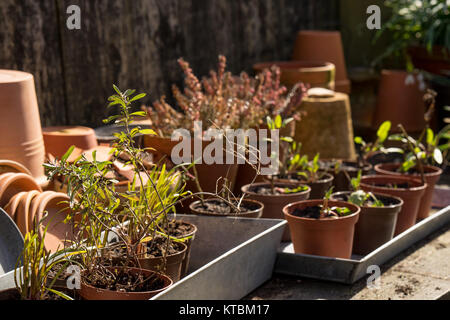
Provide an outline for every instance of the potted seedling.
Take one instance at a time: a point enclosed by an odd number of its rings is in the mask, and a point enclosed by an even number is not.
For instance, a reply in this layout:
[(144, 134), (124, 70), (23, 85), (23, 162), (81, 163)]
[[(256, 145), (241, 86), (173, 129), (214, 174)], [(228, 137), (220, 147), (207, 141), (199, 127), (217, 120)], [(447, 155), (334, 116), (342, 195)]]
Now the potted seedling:
[(326, 194), (323, 200), (308, 200), (292, 203), (283, 208), (283, 212), (288, 223), (291, 235), (295, 253), (315, 255), (348, 259), (351, 257), (355, 225), (358, 221), (360, 209), (358, 206), (347, 202), (329, 200), (333, 189), (332, 187)]
[(331, 195), (331, 200), (341, 201), (345, 201), (353, 204), (359, 206), (361, 210), (358, 222), (356, 223), (353, 247), (353, 254), (366, 255), (393, 238), (398, 214), (403, 206), (403, 200), (394, 196), (377, 193), (367, 192), (361, 189), (360, 185), (361, 177), (361, 171), (359, 171), (357, 177), (351, 180), (353, 191), (336, 192)]
[(424, 99), (428, 108), (425, 114), (426, 126), (417, 139), (408, 134), (403, 126), (399, 124), (400, 134), (391, 135), (389, 139), (400, 143), (400, 151), (403, 155), (403, 161), (399, 164), (393, 163), (379, 164), (375, 166), (375, 170), (378, 174), (389, 175), (402, 175), (411, 176), (422, 181), (427, 186), (421, 202), (417, 218), (420, 220), (427, 218), (430, 212), (432, 199), (436, 182), (438, 181), (442, 173), (441, 167), (444, 163), (444, 159), (447, 158), (450, 146), (449, 142), (450, 136), (450, 125), (443, 128), (439, 133), (435, 134), (430, 127), (429, 123), (434, 112), (435, 98), (435, 92), (429, 90)]
[[(266, 180), (266, 182), (252, 183), (242, 187), (243, 194), (247, 195), (250, 199), (259, 201), (264, 204), (263, 218), (283, 219), (282, 208), (289, 203), (308, 199), (311, 189), (306, 185), (300, 184), (296, 181), (286, 181), (280, 180), (275, 171), (274, 174), (269, 176)], [(286, 172), (285, 163), (286, 165), (287, 150), (286, 145), (280, 147), (280, 152), (272, 155), (278, 163), (278, 174), (281, 172)], [(268, 126), (270, 130), (278, 130), (288, 124), (293, 118), (283, 120), (281, 116), (277, 116), (273, 121), (270, 117), (267, 120)], [(292, 138), (286, 137), (281, 137), (279, 142), (291, 143)], [(289, 231), (287, 229), (283, 236), (283, 241), (290, 241)]]
[[(61, 264), (65, 266), (69, 264), (68, 256), (70, 255), (70, 250), (65, 249), (52, 253), (46, 250), (44, 246), (44, 241), (48, 227), (43, 227), (43, 232), (41, 237), (38, 231), (40, 225), (36, 224), (35, 228), (26, 234), (24, 240), (24, 248), (16, 264), (14, 275), (15, 288), (0, 292), (0, 300), (73, 300), (73, 292), (69, 293), (66, 287), (63, 288), (55, 286), (57, 278), (61, 275), (65, 268), (61, 268), (51, 279), (51, 272), (55, 265)], [(71, 298), (68, 294), (72, 294)]]

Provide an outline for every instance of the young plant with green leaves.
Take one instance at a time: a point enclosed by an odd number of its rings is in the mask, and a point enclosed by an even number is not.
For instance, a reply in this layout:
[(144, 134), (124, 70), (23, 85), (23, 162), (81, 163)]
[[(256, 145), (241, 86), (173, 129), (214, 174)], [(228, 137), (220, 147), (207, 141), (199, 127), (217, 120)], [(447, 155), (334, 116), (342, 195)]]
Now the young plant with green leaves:
[(52, 294), (68, 300), (74, 300), (64, 293), (53, 288), (55, 282), (59, 276), (66, 268), (61, 268), (57, 273), (55, 277), (50, 281), (50, 273), (53, 267), (58, 264), (64, 264), (66, 267), (70, 262), (68, 258), (70, 250), (63, 250), (51, 253), (45, 249), (44, 244), (45, 237), (47, 233), (48, 227), (44, 227), (42, 238), (38, 233), (39, 224), (37, 224), (33, 230), (25, 235), (24, 242), (24, 248), (16, 264), (14, 274), (15, 286), (19, 293), (22, 300), (44, 300), (49, 299), (51, 293)]
[(321, 205), (320, 218), (321, 219), (326, 218), (330, 218), (337, 219), (337, 218), (346, 216), (351, 214), (351, 210), (350, 209), (346, 207), (342, 207), (334, 206), (330, 207), (329, 203), (331, 195), (332, 195), (334, 187), (331, 187), (326, 193), (323, 199), (323, 204)]
[(361, 168), (368, 163), (368, 159), (379, 151), (381, 151), (385, 153), (390, 152), (399, 151), (397, 150), (384, 148), (384, 143), (387, 139), (389, 137), (389, 133), (391, 128), (391, 121), (384, 121), (380, 126), (377, 131), (377, 137), (375, 141), (368, 143), (363, 140), (362, 137), (358, 136), (354, 138), (355, 143), (359, 146), (358, 151), (358, 166)]
[(353, 204), (357, 205), (361, 207), (366, 206), (369, 202), (371, 207), (383, 207), (384, 205), (382, 201), (378, 200), (374, 194), (370, 192), (366, 192), (360, 188), (360, 184), (362, 172), (363, 171), (359, 170), (357, 177), (351, 179), (351, 183), (353, 190), (349, 197), (347, 201)]

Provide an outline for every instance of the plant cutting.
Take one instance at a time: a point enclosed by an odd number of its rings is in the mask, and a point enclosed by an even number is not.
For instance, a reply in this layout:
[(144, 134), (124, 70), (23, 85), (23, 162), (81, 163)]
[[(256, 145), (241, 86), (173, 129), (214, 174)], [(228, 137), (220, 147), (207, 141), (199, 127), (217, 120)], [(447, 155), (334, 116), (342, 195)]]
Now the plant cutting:
[(423, 196), (427, 185), (422, 183), (420, 180), (405, 176), (381, 175), (375, 175), (371, 176), (365, 176), (361, 177), (360, 188), (366, 192), (371, 192), (375, 194), (382, 194), (397, 197), (403, 200), (403, 206), (398, 214), (397, 221), (395, 228), (394, 236), (398, 235), (415, 224), (422, 196)]
[(74, 300), (66, 294), (70, 291), (65, 288), (56, 288), (55, 283), (58, 276), (63, 272), (64, 268), (61, 269), (51, 281), (51, 270), (55, 265), (60, 264), (68, 265), (70, 261), (68, 257), (70, 254), (70, 250), (58, 250), (57, 252), (51, 253), (45, 249), (44, 244), (47, 228), (43, 226), (44, 232), (40, 237), (37, 230), (42, 226), (37, 222), (35, 228), (26, 234), (24, 240), (24, 246), (21, 254), (16, 264), (14, 275), (15, 288), (0, 292), (0, 300)]
[[(93, 161), (87, 161), (83, 154), (72, 163), (67, 163), (73, 147), (64, 155), (59, 163), (46, 165), (50, 178), (56, 175), (64, 176), (68, 184), (69, 204), (72, 212), (76, 212), (80, 217), (76, 222), (72, 215), (68, 220), (78, 227), (77, 238), (74, 245), (82, 252), (81, 262), (83, 266), (80, 295), (85, 298), (132, 299), (147, 299), (169, 286), (173, 280), (158, 272), (168, 272), (170, 254), (181, 253), (177, 275), (171, 274), (174, 279), (179, 278), (182, 263), (186, 250), (183, 239), (172, 237), (168, 234), (169, 213), (174, 211), (175, 202), (187, 195), (182, 189), (176, 169), (166, 170), (164, 166), (158, 169), (146, 170), (143, 159), (144, 150), (135, 146), (134, 137), (138, 134), (154, 134), (150, 129), (129, 128), (133, 117), (145, 116), (144, 112), (130, 112), (132, 103), (142, 98), (145, 94), (134, 95), (134, 90), (121, 91), (114, 85), (115, 94), (109, 98), (110, 106), (118, 105), (121, 113), (106, 119), (123, 125), (124, 131), (116, 134), (117, 139), (112, 150), (114, 157), (111, 161), (97, 161), (95, 151), (92, 156)], [(114, 158), (126, 153), (129, 160), (124, 164), (132, 166), (134, 173), (134, 179), (126, 192), (116, 192), (115, 181), (106, 177), (114, 162)], [(152, 259), (159, 261), (155, 265), (149, 266)], [(111, 243), (107, 237), (112, 235), (115, 241)], [(144, 183), (142, 171), (149, 183)], [(144, 265), (154, 270), (145, 271)]]
[(347, 202), (330, 200), (330, 198), (333, 188), (331, 188), (322, 200), (309, 200), (292, 203), (283, 208), (283, 212), (288, 223), (291, 235), (295, 253), (334, 257), (347, 259), (351, 257), (355, 225), (359, 217), (360, 208), (353, 204)]
[(350, 180), (354, 191), (338, 192), (331, 195), (331, 200), (341, 201), (345, 201), (359, 206), (361, 210), (358, 221), (355, 226), (355, 232), (353, 246), (353, 254), (366, 255), (393, 238), (398, 214), (403, 206), (403, 200), (394, 196), (377, 193), (367, 192), (361, 189), (360, 183), (361, 179), (361, 171), (359, 171), (357, 177)]
[(439, 133), (435, 134), (429, 125), (435, 108), (435, 92), (429, 90), (424, 99), (427, 106), (427, 111), (425, 115), (426, 126), (422, 131), (418, 139), (413, 138), (402, 125), (398, 125), (401, 133), (392, 135), (388, 138), (400, 144), (400, 148), (395, 151), (403, 154), (403, 160), (401, 164), (390, 163), (375, 165), (375, 170), (378, 174), (391, 175), (405, 175), (414, 177), (421, 180), (427, 186), (421, 202), (417, 218), (420, 220), (428, 218), (435, 185), (442, 173), (442, 169), (438, 167), (443, 165), (448, 156), (450, 145), (449, 141), (450, 137), (450, 125), (443, 128)]

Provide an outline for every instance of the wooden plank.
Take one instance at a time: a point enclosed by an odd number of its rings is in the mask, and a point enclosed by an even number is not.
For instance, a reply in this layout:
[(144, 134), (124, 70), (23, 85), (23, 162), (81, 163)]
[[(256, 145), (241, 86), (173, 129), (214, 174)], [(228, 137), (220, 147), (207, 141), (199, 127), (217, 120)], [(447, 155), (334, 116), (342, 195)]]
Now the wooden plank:
[(42, 125), (61, 124), (66, 123), (66, 117), (63, 82), (58, 31), (58, 24), (55, 5), (54, 1), (45, 1), (25, 0), (21, 1), (11, 0), (1, 0), (0, 5), (0, 68), (26, 71), (34, 74)]

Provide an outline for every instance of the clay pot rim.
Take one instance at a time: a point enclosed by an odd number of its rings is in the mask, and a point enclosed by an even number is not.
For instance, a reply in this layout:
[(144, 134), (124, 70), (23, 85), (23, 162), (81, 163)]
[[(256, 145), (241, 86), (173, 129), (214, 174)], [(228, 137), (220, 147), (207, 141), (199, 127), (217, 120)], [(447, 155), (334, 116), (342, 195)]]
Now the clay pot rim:
[(27, 192), (26, 198), (25, 195), (21, 200), (21, 204), (23, 200), (25, 212), (25, 224), (28, 232), (31, 231), (31, 227), (33, 223), (33, 218), (35, 217), (31, 215), (31, 204), (34, 198), (35, 198), (41, 194), (42, 193), (36, 190), (32, 190), (32, 191)]
[(274, 65), (280, 68), (281, 72), (291, 71), (295, 71), (304, 73), (327, 72), (336, 68), (334, 64), (330, 62), (320, 61), (298, 60), (293, 60), (289, 61), (275, 61), (263, 62), (257, 63), (253, 65), (253, 69), (259, 73), (265, 69), (269, 69)]
[[(163, 288), (151, 291), (133, 292), (123, 292), (104, 289), (95, 287), (89, 284), (87, 284), (85, 280), (81, 276), (81, 285), (86, 286), (87, 288), (95, 290), (99, 294), (107, 292), (110, 293), (116, 293), (119, 295), (127, 295), (136, 296), (155, 293), (155, 294), (163, 291), (170, 287), (173, 283), (172, 279), (166, 275), (158, 272), (146, 269), (130, 267), (105, 267), (108, 269), (128, 269), (137, 273), (148, 273), (146, 274), (152, 273), (157, 275), (163, 279), (165, 284), (166, 284)], [(86, 273), (86, 269), (81, 272), (82, 275)]]
[(23, 180), (27, 182), (28, 183), (27, 187), (31, 188), (29, 189), (31, 190), (22, 190), (25, 191), (37, 190), (41, 192), (43, 191), (34, 178), (27, 174), (23, 173), (12, 173), (12, 175), (6, 177), (0, 181), (0, 199), (2, 198), (7, 189), (18, 181)]
[[(173, 241), (177, 243), (177, 244), (181, 244), (183, 248), (182, 250), (177, 252), (173, 254), (167, 255), (165, 258), (167, 259), (173, 257), (186, 253), (188, 247), (187, 246), (184, 242), (178, 241)], [(141, 254), (136, 254), (136, 256), (139, 260), (152, 259), (163, 259), (164, 257), (140, 257), (146, 254), (144, 253)], [(146, 243), (148, 242), (143, 242)], [(185, 237), (187, 237), (186, 235)]]
[[(38, 222), (42, 220), (44, 213), (48, 206), (54, 203), (54, 206), (58, 208), (61, 206), (60, 201), (70, 200), (69, 196), (63, 193), (51, 192), (47, 196), (43, 196), (40, 200), (37, 206), (36, 213)], [(45, 225), (41, 224), (38, 229), (39, 236), (42, 238), (45, 227), (49, 223), (54, 223), (54, 220), (52, 220), (52, 216), (48, 216)], [(68, 207), (66, 208), (59, 208), (62, 209), (58, 211), (57, 214), (62, 214), (61, 210), (71, 209)], [(65, 239), (60, 239), (60, 242), (63, 243)], [(70, 227), (70, 225), (68, 224), (65, 226)], [(43, 246), (46, 246), (45, 241)], [(49, 230), (46, 232), (50, 232), (50, 228)], [(58, 200), (58, 202), (54, 202)], [(46, 249), (49, 250), (49, 248)]]
[[(319, 164), (320, 166), (320, 162), (326, 163), (333, 162), (341, 161), (343, 165), (348, 164), (357, 164), (357, 160), (347, 159), (336, 159), (332, 158), (330, 159), (327, 158), (323, 159), (319, 159)], [(359, 169), (356, 169), (355, 172), (359, 171), (357, 170), (370, 171), (373, 167), (373, 165), (369, 163), (370, 164), (364, 164), (364, 167)], [(321, 170), (333, 170), (333, 168), (321, 168)]]
[[(325, 184), (333, 181), (334, 180), (334, 176), (331, 173), (327, 172), (321, 172), (324, 173), (324, 174), (322, 178), (316, 181), (312, 182), (308, 182), (304, 180), (299, 180), (287, 178), (281, 178), (277, 180), (282, 181), (286, 181), (286, 183), (290, 183), (292, 182), (296, 184), (300, 183), (306, 185), (307, 187), (307, 184)], [(294, 173), (290, 173), (290, 175), (292, 175), (296, 174), (295, 171)]]
[(351, 207), (348, 209), (353, 209), (353, 213), (349, 215), (335, 219), (325, 218), (327, 219), (319, 219), (300, 217), (293, 215), (289, 212), (294, 208), (301, 206), (308, 207), (316, 206), (324, 203), (324, 199), (314, 199), (312, 200), (304, 200), (292, 203), (287, 205), (283, 208), (283, 212), (285, 216), (289, 216), (291, 218), (303, 221), (321, 221), (331, 223), (345, 220), (354, 218), (359, 215), (361, 209), (359, 206), (343, 201), (339, 201), (329, 200), (329, 205), (332, 206), (347, 207)]
[[(376, 188), (386, 190), (395, 190), (401, 192), (406, 192), (404, 193), (415, 191), (422, 191), (426, 189), (428, 185), (427, 183), (423, 184), (422, 185), (422, 181), (412, 177), (410, 177), (399, 175), (368, 175), (363, 177), (362, 176), (360, 185), (365, 187), (368, 188)], [(398, 181), (406, 182), (410, 182), (414, 183), (419, 185), (417, 186), (406, 189), (404, 188), (391, 188), (383, 186), (376, 186), (369, 184), (363, 182), (363, 181), (369, 179), (377, 179), (375, 180), (392, 179)]]
[[(399, 203), (391, 205), (386, 206), (385, 204), (383, 207), (376, 207), (378, 209), (382, 209), (384, 208), (389, 209), (393, 208), (402, 207), (404, 203), (404, 201), (400, 198), (396, 196), (391, 195), (378, 192), (372, 192), (376, 197), (381, 196), (386, 198), (390, 198), (395, 200)], [(337, 196), (345, 194), (350, 194), (353, 192), (351, 191), (339, 191), (341, 192), (336, 192), (332, 194), (330, 200), (333, 196)], [(363, 206), (359, 208), (371, 209), (374, 208), (374, 207)], [(344, 200), (340, 200), (338, 201), (342, 201)]]
[[(311, 188), (308, 185), (304, 184), (299, 185), (304, 186), (308, 188), (307, 190), (299, 192), (286, 194), (281, 194), (269, 195), (261, 194), (250, 191), (251, 186), (252, 187), (259, 186), (269, 186), (270, 188), (270, 183), (263, 182), (259, 182), (259, 183), (248, 184), (241, 187), (241, 189), (242, 193), (243, 193), (260, 196), (265, 197), (265, 196), (270, 197), (295, 197), (299, 195), (303, 195), (311, 192)], [(290, 187), (294, 188), (299, 187), (298, 183), (293, 183), (283, 182), (279, 183), (275, 182), (275, 186)]]
[(8, 173), (25, 173), (31, 176), (32, 176), (31, 172), (23, 165), (18, 162), (10, 160), (0, 160), (0, 166), (8, 166), (13, 168), (19, 171), (20, 172), (6, 172), (1, 175)]
[[(201, 199), (194, 202), (189, 205), (190, 210), (194, 212), (198, 212), (199, 214), (204, 215), (220, 217), (245, 217), (251, 215), (256, 214), (260, 211), (262, 215), (262, 212), (264, 208), (264, 204), (261, 202), (256, 200), (250, 199), (244, 199), (243, 198), (242, 203), (251, 203), (255, 204), (259, 206), (259, 208), (254, 210), (243, 213), (237, 214), (233, 213), (227, 214), (216, 214), (209, 212), (204, 211), (194, 208), (194, 207), (200, 203), (201, 203)], [(206, 202), (216, 200), (221, 200), (219, 199), (211, 198), (213, 199), (205, 199), (204, 201)]]
[[(31, 231), (30, 225), (30, 214), (29, 216), (31, 202), (34, 198), (40, 194), (40, 192), (36, 190), (31, 190), (33, 191), (26, 192), (21, 196), (17, 206), (16, 213), (16, 221), (18, 225), (19, 226), (23, 227), (24, 231), (24, 234)], [(20, 215), (21, 211), (22, 210), (23, 210), (22, 215)]]
[[(27, 192), (23, 191), (18, 193), (11, 198), (7, 205), (5, 205), (5, 208), (4, 208), (8, 215), (17, 223), (17, 217), (16, 212), (17, 214), (18, 207), (21, 201), (21, 198), (24, 197)], [(11, 212), (11, 214), (7, 211), (6, 210), (7, 207)]]
[[(83, 137), (93, 135), (95, 136), (95, 132), (92, 128), (84, 126), (48, 126), (50, 127), (46, 127), (42, 128), (42, 134), (47, 136), (64, 137)], [(70, 130), (71, 129), (81, 129), (75, 133), (67, 133), (61, 132), (65, 130)]]
[(31, 79), (32, 80), (34, 79), (33, 75), (27, 72), (16, 70), (0, 69), (0, 73), (11, 75), (12, 74), (19, 75), (19, 77), (16, 77), (12, 76), (11, 80), (1, 81), (0, 80), (0, 84), (10, 84), (17, 83), (29, 80)]
[[(392, 163), (381, 163), (376, 165), (375, 165), (374, 169), (381, 173), (385, 175), (400, 175), (411, 176), (420, 179), (421, 175), (416, 173), (402, 173), (389, 170), (385, 168), (381, 168), (384, 166), (392, 166), (396, 168), (400, 167), (401, 165), (402, 164)], [(443, 173), (442, 169), (436, 166), (428, 165), (423, 165), (424, 171), (428, 170), (427, 169), (432, 171), (433, 172), (424, 172), (424, 176), (427, 177), (435, 177), (439, 176)]]

